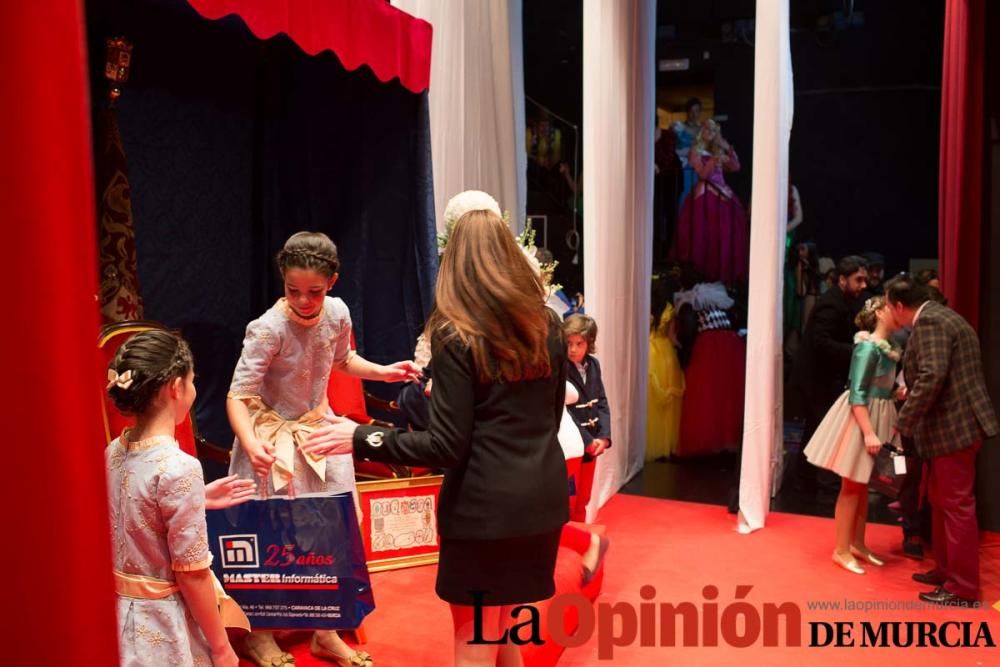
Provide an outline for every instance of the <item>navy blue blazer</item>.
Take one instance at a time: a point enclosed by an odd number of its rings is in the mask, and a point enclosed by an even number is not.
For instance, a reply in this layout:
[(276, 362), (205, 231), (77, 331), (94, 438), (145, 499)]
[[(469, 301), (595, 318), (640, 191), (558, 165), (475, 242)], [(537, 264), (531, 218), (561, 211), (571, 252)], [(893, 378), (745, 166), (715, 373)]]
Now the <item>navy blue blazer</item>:
[[(600, 364), (594, 356), (588, 354), (585, 358), (586, 370), (586, 383), (573, 362), (566, 359), (566, 378), (577, 390), (579, 398), (576, 404), (568, 406), (570, 416), (579, 429), (586, 449), (596, 439), (606, 439), (610, 448), (612, 441), (610, 411), (603, 382)], [(589, 462), (593, 457), (586, 453), (582, 459)]]

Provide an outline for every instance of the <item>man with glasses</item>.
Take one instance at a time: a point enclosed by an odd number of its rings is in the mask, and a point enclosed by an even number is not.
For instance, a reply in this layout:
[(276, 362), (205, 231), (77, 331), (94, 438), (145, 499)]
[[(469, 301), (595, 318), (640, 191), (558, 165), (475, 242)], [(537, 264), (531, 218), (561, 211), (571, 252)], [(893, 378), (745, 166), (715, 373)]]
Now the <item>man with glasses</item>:
[(918, 455), (929, 462), (928, 482), (932, 512), (932, 547), (937, 567), (927, 572), (914, 574), (913, 580), (937, 587), (918, 596), (924, 601), (951, 606), (968, 606), (979, 598), (979, 541), (975, 497), (976, 457), (982, 440), (1000, 434), (1000, 427), (985, 385), (979, 340), (973, 328), (957, 313), (929, 299), (927, 289), (908, 275), (901, 275), (887, 283), (886, 296), (899, 325), (913, 327), (903, 361), (904, 374), (908, 391), (896, 427), (901, 435), (912, 437)]

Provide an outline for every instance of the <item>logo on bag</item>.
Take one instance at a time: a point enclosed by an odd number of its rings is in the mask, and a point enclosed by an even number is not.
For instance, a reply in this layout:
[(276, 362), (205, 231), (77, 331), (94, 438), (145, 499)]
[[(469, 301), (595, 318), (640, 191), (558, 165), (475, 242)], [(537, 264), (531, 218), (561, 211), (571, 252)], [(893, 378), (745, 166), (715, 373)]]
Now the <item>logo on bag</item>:
[(219, 535), (220, 550), (222, 557), (222, 568), (259, 568), (259, 556), (257, 534), (241, 534), (239, 535)]

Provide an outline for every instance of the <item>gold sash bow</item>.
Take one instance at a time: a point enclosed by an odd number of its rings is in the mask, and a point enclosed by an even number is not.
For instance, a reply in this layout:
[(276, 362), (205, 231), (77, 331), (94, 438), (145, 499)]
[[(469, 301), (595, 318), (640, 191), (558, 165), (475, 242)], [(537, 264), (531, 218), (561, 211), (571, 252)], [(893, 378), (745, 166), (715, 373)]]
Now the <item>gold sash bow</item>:
[[(175, 582), (145, 575), (129, 574), (114, 569), (113, 573), (115, 582), (116, 593), (124, 597), (152, 600), (156, 600), (165, 598), (181, 590)], [(218, 607), (223, 624), (228, 629), (250, 632), (251, 628), (247, 617), (237, 602), (227, 594), (213, 572), (212, 577)]]
[(115, 570), (114, 575), (116, 592), (125, 597), (153, 600), (162, 599), (180, 590), (175, 582), (142, 575), (130, 574)]
[[(248, 404), (252, 424), (257, 438), (275, 445), (275, 459), (271, 472), (274, 490), (279, 491), (287, 486), (294, 476), (294, 464), (296, 451), (304, 444), (308, 435), (324, 424), (324, 416), (329, 409), (325, 396), (322, 404), (306, 413), (296, 420), (286, 420), (258, 399), (251, 400)], [(321, 480), (326, 480), (326, 457), (303, 454), (302, 458)]]

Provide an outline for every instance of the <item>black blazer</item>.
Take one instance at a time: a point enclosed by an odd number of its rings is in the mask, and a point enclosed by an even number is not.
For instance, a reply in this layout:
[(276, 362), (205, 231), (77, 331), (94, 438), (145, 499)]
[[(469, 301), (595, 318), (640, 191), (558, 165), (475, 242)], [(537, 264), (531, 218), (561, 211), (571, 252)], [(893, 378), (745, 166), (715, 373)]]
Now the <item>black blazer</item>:
[[(591, 355), (585, 357), (586, 367), (586, 382), (581, 376), (574, 363), (566, 360), (567, 379), (576, 389), (579, 395), (577, 403), (568, 407), (569, 414), (581, 433), (585, 448), (590, 446), (594, 439), (606, 439), (611, 447), (611, 426), (610, 411), (602, 378), (601, 368), (597, 359)], [(582, 460), (587, 461), (595, 458), (585, 453)]]
[(853, 339), (857, 330), (853, 320), (863, 305), (863, 300), (851, 298), (835, 286), (822, 295), (817, 301), (809, 319), (795, 363), (794, 372), (795, 385), (807, 399), (832, 404), (846, 385), (854, 346)]
[(551, 377), (508, 383), (480, 383), (470, 350), (455, 339), (443, 345), (438, 335), (431, 339), (434, 374), (429, 429), (422, 433), (370, 426), (357, 427), (353, 440), (355, 455), (375, 461), (446, 468), (438, 506), (439, 531), (443, 537), (457, 539), (495, 539), (535, 535), (557, 530), (568, 520), (567, 469), (557, 435), (564, 405), (566, 348), (560, 322), (550, 320), (548, 346), (552, 371)]

